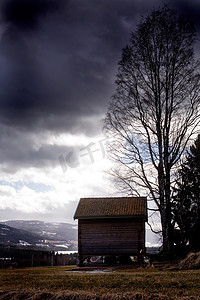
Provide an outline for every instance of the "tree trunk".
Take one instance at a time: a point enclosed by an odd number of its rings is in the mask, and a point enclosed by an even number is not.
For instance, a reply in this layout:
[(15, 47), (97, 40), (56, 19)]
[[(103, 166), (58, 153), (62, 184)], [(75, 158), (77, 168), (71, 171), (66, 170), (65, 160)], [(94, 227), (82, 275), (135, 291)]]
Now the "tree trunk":
[(165, 213), (165, 211), (162, 215), (161, 213), (162, 232), (163, 236), (163, 252), (165, 259), (169, 259), (172, 258), (173, 254), (173, 245), (172, 241), (173, 239), (171, 227), (171, 221), (169, 220), (168, 219)]
[(165, 175), (164, 170), (162, 163), (161, 162), (158, 171), (159, 194), (160, 196), (160, 211), (162, 228), (163, 242), (163, 252), (165, 259), (170, 259), (173, 255), (173, 233), (171, 221), (171, 203), (170, 198), (171, 194), (170, 183), (170, 172), (169, 170), (165, 171), (166, 173)]
[(163, 240), (163, 252), (165, 259), (171, 259), (173, 256), (173, 244), (174, 246), (173, 237), (173, 231), (171, 221), (171, 212), (170, 199), (167, 199), (167, 195), (165, 195), (164, 206), (160, 211), (161, 217), (162, 230)]

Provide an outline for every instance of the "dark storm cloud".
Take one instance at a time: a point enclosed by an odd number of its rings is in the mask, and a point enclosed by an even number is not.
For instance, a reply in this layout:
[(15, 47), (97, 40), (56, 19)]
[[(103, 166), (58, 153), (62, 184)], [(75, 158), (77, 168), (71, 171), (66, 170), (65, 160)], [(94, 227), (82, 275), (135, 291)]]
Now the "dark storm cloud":
[(96, 127), (92, 126), (88, 118), (94, 115), (104, 114), (106, 104), (113, 91), (114, 75), (116, 71), (117, 61), (120, 55), (120, 50), (128, 38), (129, 32), (135, 22), (135, 18), (139, 15), (140, 5), (131, 1), (115, 1), (107, 1), (103, 2), (95, 1), (66, 1), (62, 9), (58, 7), (54, 10), (55, 1), (42, 1), (14, 0), (4, 2), (2, 17), (4, 29), (0, 46), (0, 59), (3, 67), (0, 73), (0, 98), (2, 111), (1, 120), (8, 125), (29, 128), (50, 128), (55, 131), (81, 131), (88, 134), (96, 132)]
[[(75, 159), (76, 149), (70, 145), (70, 140), (69, 142), (69, 146), (66, 146), (46, 143), (45, 136), (37, 136), (37, 134), (31, 134), (25, 131), (23, 132), (16, 130), (14, 132), (9, 128), (4, 127), (0, 129), (0, 159), (1, 171), (14, 174), (19, 168), (23, 169), (31, 167), (39, 168), (41, 169), (47, 167), (54, 167), (59, 165), (59, 161), (58, 159), (59, 155), (65, 155), (71, 152), (73, 153), (72, 159)], [(77, 144), (77, 149), (81, 148), (85, 146), (80, 144), (79, 147)], [(60, 171), (62, 174), (62, 169), (60, 166)]]
[(196, 30), (199, 31), (200, 29), (200, 9), (199, 2), (195, 0), (187, 0), (183, 1), (181, 0), (177, 0), (175, 1), (171, 1), (171, 5), (173, 5), (174, 9), (175, 9), (181, 14), (187, 16), (191, 18), (195, 24), (196, 26)]
[(22, 30), (28, 30), (36, 28), (38, 24), (40, 18), (45, 16), (48, 12), (53, 12), (59, 9), (61, 5), (61, 0), (57, 1), (58, 0), (3, 0), (1, 6), (1, 11), (2, 21), (6, 23), (10, 23), (14, 25)]
[[(31, 146), (33, 144), (32, 135), (47, 130), (53, 133), (68, 132), (75, 134), (83, 133), (89, 135), (94, 135), (102, 129), (99, 120), (106, 111), (107, 104), (114, 90), (114, 82), (117, 69), (117, 63), (120, 58), (122, 48), (127, 44), (132, 30), (134, 31), (141, 15), (149, 14), (152, 9), (163, 5), (162, 1), (156, 0), (152, 1), (130, 0), (34, 0), (4, 0), (1, 5), (0, 30), (0, 128), (9, 128), (8, 132), (0, 129), (1, 161), (9, 161), (24, 166), (29, 162), (36, 165), (39, 160), (41, 166), (48, 164), (53, 157), (57, 159), (60, 150), (47, 146), (37, 151), (33, 150)], [(197, 1), (178, 0), (168, 3), (179, 12), (189, 15), (199, 26), (199, 10)], [(24, 132), (31, 133), (28, 141)], [(10, 143), (9, 138), (16, 142)]]

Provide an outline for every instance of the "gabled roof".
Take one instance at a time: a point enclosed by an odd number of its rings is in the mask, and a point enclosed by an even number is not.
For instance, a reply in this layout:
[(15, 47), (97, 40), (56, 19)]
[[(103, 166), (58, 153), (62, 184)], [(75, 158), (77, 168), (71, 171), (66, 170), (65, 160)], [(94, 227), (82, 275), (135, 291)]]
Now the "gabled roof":
[(91, 219), (102, 218), (129, 217), (137, 217), (141, 216), (147, 218), (147, 201), (146, 197), (113, 197), (109, 198), (81, 198), (80, 200), (73, 219)]

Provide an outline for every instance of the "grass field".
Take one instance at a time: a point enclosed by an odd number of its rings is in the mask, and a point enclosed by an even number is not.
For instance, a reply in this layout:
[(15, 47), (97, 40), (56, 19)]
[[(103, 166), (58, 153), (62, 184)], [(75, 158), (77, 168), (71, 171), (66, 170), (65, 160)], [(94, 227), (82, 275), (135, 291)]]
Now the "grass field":
[(168, 270), (162, 271), (155, 269), (131, 269), (123, 270), (115, 269), (111, 272), (98, 274), (73, 272), (69, 271), (72, 267), (43, 267), (39, 268), (30, 268), (10, 270), (0, 270), (0, 299), (57, 299), (61, 300), (66, 299), (151, 299), (200, 299), (200, 270), (186, 270), (188, 271)]

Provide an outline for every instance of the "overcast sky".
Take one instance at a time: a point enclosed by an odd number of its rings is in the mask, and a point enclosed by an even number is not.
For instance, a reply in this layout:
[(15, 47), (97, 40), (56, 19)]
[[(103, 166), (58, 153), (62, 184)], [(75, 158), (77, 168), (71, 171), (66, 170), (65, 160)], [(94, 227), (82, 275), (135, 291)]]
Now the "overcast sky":
[[(152, 9), (162, 5), (167, 1), (149, 0), (3, 0), (0, 7), (0, 164), (1, 168), (0, 179), (0, 220), (17, 219), (35, 219), (53, 221), (73, 222), (73, 215), (80, 197), (111, 196), (117, 194), (104, 171), (110, 166), (105, 157), (105, 141), (102, 134), (102, 119), (106, 112), (109, 101), (115, 89), (114, 83), (122, 48), (128, 43), (130, 32), (134, 31), (141, 15), (146, 16)], [(195, 21), (197, 30), (199, 32), (200, 12), (200, 4), (198, 0), (174, 0), (167, 2), (180, 13), (188, 15)]]

